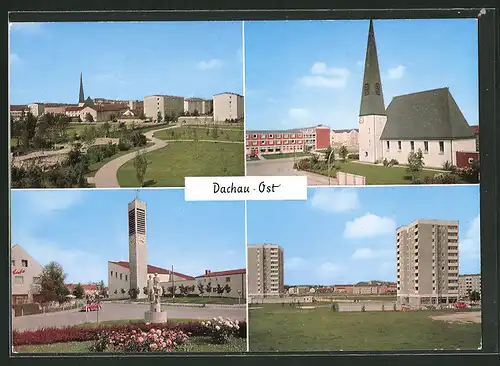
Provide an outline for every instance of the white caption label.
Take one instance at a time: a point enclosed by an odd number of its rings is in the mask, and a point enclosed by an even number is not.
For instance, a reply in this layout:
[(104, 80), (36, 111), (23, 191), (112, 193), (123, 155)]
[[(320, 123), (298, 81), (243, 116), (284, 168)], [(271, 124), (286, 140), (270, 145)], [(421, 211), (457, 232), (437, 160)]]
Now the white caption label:
[(246, 176), (244, 177), (185, 177), (185, 201), (211, 201), (234, 200), (307, 200), (307, 176)]

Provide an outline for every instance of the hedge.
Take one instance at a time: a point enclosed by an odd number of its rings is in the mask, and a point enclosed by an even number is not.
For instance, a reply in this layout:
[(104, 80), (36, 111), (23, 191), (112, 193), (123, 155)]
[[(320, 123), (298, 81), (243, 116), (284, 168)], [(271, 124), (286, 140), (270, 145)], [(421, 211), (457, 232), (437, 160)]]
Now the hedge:
[[(34, 345), (71, 342), (91, 341), (97, 339), (99, 333), (105, 330), (109, 331), (128, 332), (135, 330), (148, 331), (153, 328), (158, 329), (174, 329), (183, 331), (185, 333), (191, 333), (191, 336), (205, 336), (207, 329), (201, 325), (200, 321), (185, 323), (168, 322), (164, 324), (146, 324), (142, 323), (134, 324), (126, 324), (108, 325), (94, 327), (76, 326), (72, 326), (59, 328), (53, 327), (22, 331), (13, 330), (13, 346)], [(246, 338), (246, 322), (240, 322), (239, 337)]]

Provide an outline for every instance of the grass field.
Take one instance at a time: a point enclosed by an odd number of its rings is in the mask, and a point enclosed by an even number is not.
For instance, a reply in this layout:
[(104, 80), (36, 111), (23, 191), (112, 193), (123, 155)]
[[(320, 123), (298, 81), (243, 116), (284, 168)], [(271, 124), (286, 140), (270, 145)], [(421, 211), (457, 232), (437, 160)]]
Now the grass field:
[[(343, 172), (358, 175), (365, 176), (367, 185), (403, 184), (411, 184), (410, 180), (404, 179), (408, 174), (405, 167), (390, 167), (375, 165), (371, 165), (353, 162), (337, 162), (337, 164), (340, 168), (339, 170)], [(421, 174), (422, 179), (426, 176), (432, 177), (439, 172), (435, 171), (423, 170)]]
[(237, 298), (232, 298), (213, 296), (215, 297), (203, 296), (205, 297), (197, 296), (191, 296), (189, 297), (176, 297), (174, 300), (170, 297), (162, 298), (162, 303), (184, 303), (189, 304), (187, 303), (198, 304), (223, 304), (230, 305), (241, 304), (245, 304), (245, 299), (238, 300)]
[(280, 154), (263, 154), (262, 157), (267, 160), (277, 159), (286, 158), (301, 157), (311, 155), (308, 153), (282, 153)]
[(203, 140), (231, 141), (243, 141), (244, 137), (243, 130), (239, 129), (231, 129), (225, 130), (219, 128), (217, 138), (212, 135), (213, 128), (197, 127), (181, 127), (173, 129), (160, 131), (154, 134), (154, 137), (165, 140), (186, 139), (193, 139), (193, 131), (196, 131), (198, 140)]
[[(87, 126), (89, 128), (93, 126), (97, 128), (101, 127), (104, 122), (97, 122), (95, 123), (71, 123), (68, 128), (67, 131), (68, 136), (75, 132), (79, 136), (84, 130)], [(168, 126), (168, 124), (163, 123), (157, 125), (138, 128), (136, 129), (144, 133), (145, 132), (156, 129), (161, 128)], [(111, 129), (120, 124), (118, 122), (110, 122)], [(131, 122), (126, 122), (127, 127), (130, 128), (133, 123)], [(136, 126), (138, 125), (136, 122)]]
[[(209, 338), (205, 337), (191, 337), (186, 345), (182, 346), (177, 352), (203, 352), (212, 353), (235, 352), (245, 352), (247, 347), (245, 338), (233, 338), (226, 344), (213, 344), (209, 342)], [(84, 342), (72, 342), (48, 344), (43, 345), (23, 346), (17, 348), (16, 351), (20, 353), (89, 353), (92, 342), (88, 341)]]
[(249, 313), (249, 338), (251, 351), (314, 351), (355, 350), (372, 351), (376, 350), (455, 349), (477, 349), (481, 339), (481, 324), (467, 324), (449, 323), (442, 321), (434, 321), (428, 317), (445, 313), (444, 311), (438, 312), (423, 311), (405, 312), (334, 312), (325, 307), (311, 310), (304, 310), (278, 305), (264, 305), (261, 309), (251, 309)]
[[(146, 154), (149, 164), (145, 178), (145, 186), (172, 187), (184, 187), (184, 177), (189, 176), (244, 176), (245, 169), (244, 148), (243, 144), (215, 143), (211, 142), (170, 142), (166, 147)], [(136, 178), (135, 169), (131, 160), (118, 169), (117, 178), (121, 187), (137, 187), (139, 184)]]

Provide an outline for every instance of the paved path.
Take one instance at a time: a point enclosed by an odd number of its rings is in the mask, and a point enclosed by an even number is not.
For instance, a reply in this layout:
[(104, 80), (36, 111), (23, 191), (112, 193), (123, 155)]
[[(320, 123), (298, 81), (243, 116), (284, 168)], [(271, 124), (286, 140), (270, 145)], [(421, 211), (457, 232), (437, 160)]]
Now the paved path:
[[(93, 182), (97, 188), (119, 188), (120, 186), (117, 179), (117, 172), (120, 167), (127, 162), (135, 157), (138, 151), (135, 151), (112, 160), (101, 167), (96, 173), (94, 177)], [(173, 128), (178, 128), (178, 126), (170, 126), (163, 128), (149, 131), (145, 133), (146, 138), (154, 144), (144, 149), (147, 152), (153, 151), (167, 146), (167, 142), (163, 140), (153, 137), (156, 132)]]
[[(43, 327), (61, 327), (82, 324), (86, 322), (97, 322), (97, 312), (91, 312), (87, 313), (74, 310), (70, 311), (66, 311), (18, 317), (13, 318), (13, 329), (20, 330), (36, 329)], [(185, 307), (168, 306), (162, 305), (162, 308), (167, 311), (167, 317), (171, 319), (179, 318), (204, 320), (220, 316), (242, 321), (246, 319), (246, 307), (235, 308)], [(99, 321), (114, 321), (128, 319), (144, 319), (144, 314), (149, 308), (149, 304), (130, 304), (104, 303), (99, 314)]]
[(335, 177), (331, 177), (329, 183), (329, 178), (326, 176), (309, 172), (296, 170), (293, 168), (294, 160), (293, 158), (284, 158), (280, 159), (275, 159), (252, 161), (246, 161), (246, 171), (248, 176), (307, 176), (308, 186), (337, 185), (337, 180)]

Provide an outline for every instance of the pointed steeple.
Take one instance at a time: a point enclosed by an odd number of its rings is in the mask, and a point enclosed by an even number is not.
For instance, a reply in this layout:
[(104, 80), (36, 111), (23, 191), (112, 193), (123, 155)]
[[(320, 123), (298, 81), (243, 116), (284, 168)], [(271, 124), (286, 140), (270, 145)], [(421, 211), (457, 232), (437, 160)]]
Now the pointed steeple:
[(79, 104), (81, 103), (85, 103), (84, 91), (83, 87), (83, 83), (82, 72), (80, 75), (80, 82), (79, 99)]
[(382, 87), (379, 66), (376, 45), (373, 25), (373, 21), (371, 19), (370, 22), (368, 38), (364, 74), (360, 111), (360, 116), (375, 115), (386, 115), (382, 89)]

